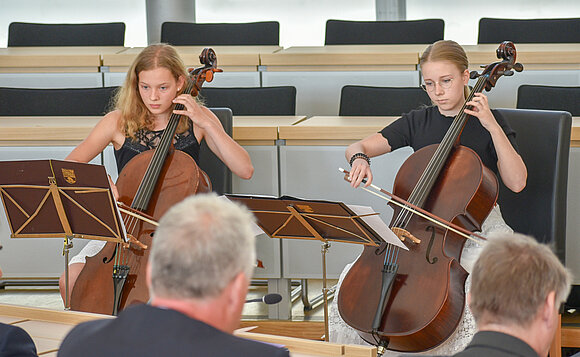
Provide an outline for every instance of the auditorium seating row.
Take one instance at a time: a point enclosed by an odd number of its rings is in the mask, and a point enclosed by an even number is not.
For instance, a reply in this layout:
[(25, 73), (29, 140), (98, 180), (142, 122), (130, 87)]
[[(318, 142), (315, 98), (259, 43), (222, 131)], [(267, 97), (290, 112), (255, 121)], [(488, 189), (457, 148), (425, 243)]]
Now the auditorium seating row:
[[(444, 22), (441, 18), (403, 21), (360, 21), (326, 20), (325, 45), (373, 44), (428, 44), (444, 38)], [(178, 46), (191, 45), (199, 46), (212, 45), (279, 45), (279, 24), (276, 20), (247, 23), (204, 23), (166, 22), (162, 24), (160, 41)], [(108, 23), (66, 24), (52, 24), (13, 22), (9, 25), (8, 40), (8, 47), (37, 46), (124, 46), (125, 24), (120, 22)], [(480, 18), (479, 23), (477, 44), (498, 43), (508, 40), (518, 43), (580, 43), (580, 18), (546, 19), (522, 19)]]
[[(107, 112), (117, 87), (53, 89), (36, 89), (0, 87), (0, 116), (99, 116)], [(257, 115), (280, 116), (296, 115), (296, 88), (292, 86), (280, 86), (278, 87), (260, 87), (226, 88), (206, 87), (202, 89), (200, 96), (205, 106), (214, 108), (223, 107), (230, 108), (235, 116)], [(399, 116), (403, 113), (431, 104), (426, 92), (419, 87), (382, 87), (347, 85), (342, 88), (340, 98), (339, 116)], [(580, 116), (580, 87), (547, 86), (535, 85), (522, 85), (518, 88), (516, 108), (521, 109), (539, 109), (568, 111), (574, 116)]]

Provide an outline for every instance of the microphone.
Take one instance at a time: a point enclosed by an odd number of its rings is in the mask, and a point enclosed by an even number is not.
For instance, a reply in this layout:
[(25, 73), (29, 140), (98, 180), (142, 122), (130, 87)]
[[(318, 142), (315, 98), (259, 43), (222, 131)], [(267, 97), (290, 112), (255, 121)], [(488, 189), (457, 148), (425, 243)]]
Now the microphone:
[(245, 303), (258, 302), (262, 302), (266, 304), (275, 304), (279, 303), (282, 299), (281, 295), (276, 293), (272, 293), (266, 295), (261, 298), (246, 300)]

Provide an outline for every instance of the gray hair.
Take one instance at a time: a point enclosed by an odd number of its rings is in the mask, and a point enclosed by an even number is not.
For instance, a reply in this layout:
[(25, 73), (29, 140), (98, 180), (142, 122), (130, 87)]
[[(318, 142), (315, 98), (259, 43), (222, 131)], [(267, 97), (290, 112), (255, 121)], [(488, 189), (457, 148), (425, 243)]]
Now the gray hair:
[(233, 278), (242, 272), (249, 278), (252, 274), (256, 259), (255, 248), (255, 238), (251, 228), (254, 218), (247, 208), (231, 201), (219, 198), (214, 194), (199, 194), (185, 199), (171, 208), (162, 218), (155, 233), (150, 259), (151, 269), (151, 284), (150, 291), (152, 296), (187, 299), (192, 298), (201, 299), (214, 297), (220, 294)]
[(486, 243), (484, 248), (474, 265), (472, 275), (471, 298), (470, 307), (475, 318), (478, 323), (485, 323), (516, 324), (522, 326), (526, 326), (533, 321), (549, 293), (554, 291), (556, 295), (556, 306), (565, 301), (570, 291), (571, 283), (571, 276), (569, 272), (562, 264), (548, 246), (539, 243), (531, 237), (520, 234), (501, 234), (490, 238)]

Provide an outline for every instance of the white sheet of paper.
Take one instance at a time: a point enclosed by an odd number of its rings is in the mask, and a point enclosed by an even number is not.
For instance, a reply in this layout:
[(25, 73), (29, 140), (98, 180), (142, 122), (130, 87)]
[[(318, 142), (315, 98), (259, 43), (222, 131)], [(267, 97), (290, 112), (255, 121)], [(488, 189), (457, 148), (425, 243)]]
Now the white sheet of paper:
[[(405, 245), (391, 230), (387, 225), (380, 217), (380, 215), (373, 215), (360, 218), (366, 223), (386, 242), (406, 250), (409, 250)], [(363, 215), (370, 214), (375, 212), (372, 207), (355, 205), (350, 205), (346, 204), (352, 211), (358, 215)]]

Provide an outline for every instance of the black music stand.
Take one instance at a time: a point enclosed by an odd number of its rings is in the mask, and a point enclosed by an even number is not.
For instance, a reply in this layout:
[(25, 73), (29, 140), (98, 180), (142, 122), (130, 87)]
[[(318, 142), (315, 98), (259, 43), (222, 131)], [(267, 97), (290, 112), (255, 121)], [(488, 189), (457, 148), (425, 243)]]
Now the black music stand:
[(326, 255), (331, 241), (377, 246), (385, 241), (361, 218), (368, 216), (380, 214), (375, 212), (363, 215), (357, 215), (345, 203), (316, 200), (304, 200), (286, 196), (278, 198), (273, 197), (242, 195), (234, 195), (226, 194), (227, 199), (240, 202), (253, 212), (258, 224), (266, 234), (272, 238), (319, 240), (321, 244), (323, 284), (325, 335), (325, 341), (329, 340), (328, 319), (328, 303), (326, 281)]
[(68, 292), (69, 287), (68, 266), (69, 250), (73, 247), (72, 238), (78, 238), (100, 240), (122, 243), (127, 241), (125, 228), (109, 185), (108, 178), (104, 166), (67, 161), (53, 160), (32, 160), (28, 161), (0, 161), (0, 195), (12, 234), (10, 238), (64, 238), (63, 254), (65, 258), (65, 309), (69, 309)]

